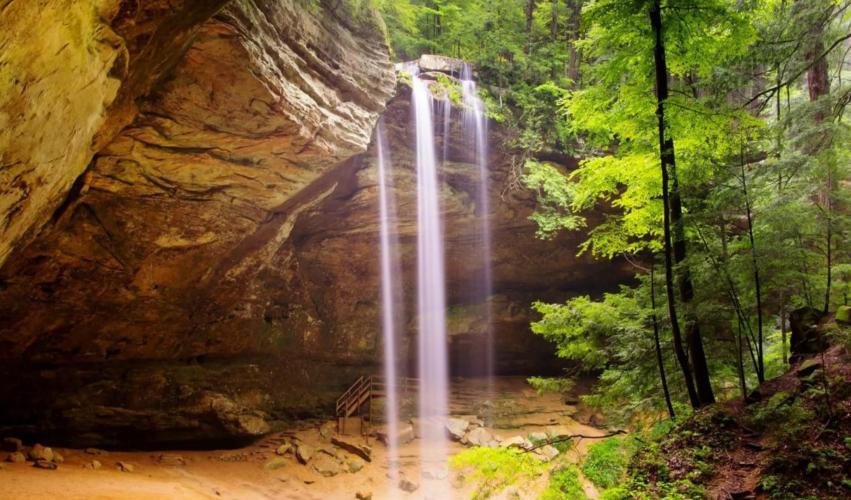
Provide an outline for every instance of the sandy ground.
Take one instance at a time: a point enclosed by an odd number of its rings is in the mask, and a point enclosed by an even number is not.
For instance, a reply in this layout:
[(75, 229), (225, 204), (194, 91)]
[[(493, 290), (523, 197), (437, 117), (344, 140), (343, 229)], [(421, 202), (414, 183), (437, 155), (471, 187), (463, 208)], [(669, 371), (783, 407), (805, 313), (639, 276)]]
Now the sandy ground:
[[(357, 492), (371, 493), (374, 499), (423, 499), (425, 487), (410, 494), (399, 489), (397, 481), (389, 479), (386, 448), (372, 437), (368, 442), (373, 448), (372, 461), (357, 473), (344, 472), (333, 477), (323, 477), (311, 467), (299, 464), (291, 454), (286, 456), (284, 467), (269, 471), (265, 466), (269, 460), (276, 458), (275, 449), (294, 435), (318, 449), (335, 449), (319, 432), (323, 422), (312, 422), (286, 432), (271, 435), (249, 447), (237, 450), (144, 452), (106, 452), (96, 456), (83, 450), (59, 449), (66, 461), (56, 470), (40, 470), (28, 463), (18, 464), (4, 463), (0, 469), (0, 500), (52, 498), (97, 500), (105, 499), (354, 499)], [(558, 395), (538, 395), (521, 378), (503, 377), (490, 382), (473, 379), (453, 381), (450, 412), (454, 415), (490, 415), (487, 429), (500, 438), (510, 438), (557, 427), (559, 432), (601, 435), (604, 431), (581, 424), (572, 419), (573, 409), (563, 403)], [(419, 484), (428, 485), (428, 479), (420, 479), (419, 439), (400, 447), (401, 475)], [(437, 480), (448, 486), (447, 498), (469, 498), (476, 485), (462, 484), (453, 470), (448, 478)], [(522, 497), (535, 498), (546, 485), (546, 477), (524, 487)], [(568, 457), (574, 462), (587, 448), (590, 440), (580, 440)], [(118, 461), (132, 464), (134, 472), (121, 472), (117, 465)], [(451, 442), (449, 452), (455, 454), (466, 448), (460, 444)], [(179, 456), (185, 464), (169, 465), (167, 459)], [(91, 460), (97, 460), (103, 464), (99, 470), (90, 469)], [(594, 498), (597, 494), (589, 483), (585, 491)]]

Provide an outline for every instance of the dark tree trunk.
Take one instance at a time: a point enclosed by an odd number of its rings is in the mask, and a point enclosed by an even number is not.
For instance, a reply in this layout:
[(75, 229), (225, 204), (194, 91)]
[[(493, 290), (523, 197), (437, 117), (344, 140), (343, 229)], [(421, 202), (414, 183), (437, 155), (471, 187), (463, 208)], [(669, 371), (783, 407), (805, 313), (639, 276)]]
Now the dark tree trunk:
[(581, 55), (577, 49), (576, 44), (580, 38), (581, 12), (583, 0), (568, 0), (569, 10), (569, 14), (568, 27), (569, 31), (568, 44), (569, 55), (567, 71), (567, 76), (572, 82), (572, 88), (576, 88), (580, 79), (579, 62)]
[(660, 374), (660, 381), (668, 412), (671, 419), (676, 417), (672, 404), (665, 370), (663, 357), (660, 340), (658, 320), (656, 312), (655, 287), (655, 277), (654, 275), (655, 263), (652, 262), (650, 272), (650, 293), (654, 339), (657, 362)]
[(655, 38), (654, 49), (655, 70), (656, 76), (658, 135), (659, 139), (664, 219), (663, 225), (664, 239), (665, 275), (667, 300), (676, 357), (681, 367), (692, 407), (700, 407), (702, 402), (696, 389), (688, 357), (683, 347), (682, 336), (676, 310), (676, 303), (673, 279), (673, 264), (671, 228), (672, 201), (669, 190), (669, 168), (675, 168), (674, 142), (670, 137), (666, 137), (666, 127), (664, 113), (664, 103), (668, 96), (668, 75), (663, 41), (660, 0), (654, 0), (650, 14), (651, 24)]
[(752, 267), (754, 280), (758, 327), (756, 344), (757, 368), (757, 376), (760, 383), (765, 382), (764, 361), (763, 316), (762, 309), (761, 283), (758, 264), (753, 227), (753, 219), (747, 184), (746, 173), (744, 167), (744, 151), (742, 151), (741, 160), (741, 174), (742, 188), (745, 201), (748, 232), (752, 261)]

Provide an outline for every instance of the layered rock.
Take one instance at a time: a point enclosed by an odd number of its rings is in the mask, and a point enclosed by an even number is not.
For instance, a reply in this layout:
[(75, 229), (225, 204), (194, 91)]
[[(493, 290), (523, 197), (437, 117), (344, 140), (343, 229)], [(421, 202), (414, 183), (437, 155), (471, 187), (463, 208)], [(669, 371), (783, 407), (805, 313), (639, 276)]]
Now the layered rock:
[[(130, 429), (146, 429), (160, 441), (257, 435), (267, 429), (261, 404), (239, 404), (244, 385), (223, 385), (214, 370), (203, 367), (189, 383), (185, 377), (185, 359), (240, 356), (239, 371), (257, 366), (251, 358), (285, 346), (292, 356), (313, 342), (311, 313), (294, 314), (302, 328), (271, 331), (266, 320), (279, 287), (300, 290), (284, 244), (299, 212), (320, 201), (336, 182), (331, 172), (338, 164), (367, 147), (376, 118), (394, 89), (394, 76), (379, 19), (370, 11), (348, 12), (345, 3), (323, 1), (308, 8), (296, 0), (185, 2), (130, 2), (74, 5), (70, 24), (61, 15), (71, 2), (46, 2), (44, 16), (20, 2), (2, 5), (2, 22), (15, 37), (1, 67), (25, 80), (2, 90), (2, 118), (15, 126), (4, 130), (2, 184), (3, 244), (0, 260), (15, 246), (0, 272), (0, 359), (4, 361), (2, 397), (19, 405), (4, 405), (3, 422), (100, 432), (90, 439), (116, 443)], [(279, 386), (305, 385), (321, 363), (315, 363)], [(145, 373), (155, 389), (134, 401), (139, 392), (134, 373)], [(29, 400), (18, 397), (21, 380), (33, 382)], [(92, 54), (107, 34), (114, 50)], [(270, 295), (261, 274), (277, 276)], [(31, 48), (21, 40), (40, 37), (46, 36)], [(277, 363), (261, 372), (278, 376)], [(177, 360), (179, 364), (157, 364), (156, 360)]]

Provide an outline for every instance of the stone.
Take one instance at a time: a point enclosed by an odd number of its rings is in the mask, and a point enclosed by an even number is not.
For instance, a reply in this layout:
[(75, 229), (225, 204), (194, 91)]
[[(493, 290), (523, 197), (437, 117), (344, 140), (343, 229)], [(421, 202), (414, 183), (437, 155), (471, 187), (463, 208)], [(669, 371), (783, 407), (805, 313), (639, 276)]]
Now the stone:
[(546, 442), (548, 439), (548, 435), (544, 432), (533, 432), (528, 434), (528, 439), (534, 443), (538, 444), (539, 443)]
[(53, 462), (57, 463), (58, 464), (64, 463), (64, 456), (59, 452), (54, 450), (53, 453)]
[(445, 426), (447, 432), (450, 438), (456, 441), (461, 441), (464, 437), (466, 432), (470, 425), (468, 421), (459, 418), (450, 417), (446, 419)]
[(549, 462), (559, 455), (559, 451), (551, 445), (546, 445), (536, 449), (532, 452), (535, 456), (535, 457), (544, 462)]
[(491, 433), (482, 427), (475, 427), (464, 436), (467, 443), (473, 446), (488, 447), (497, 447), (499, 444)]
[(39, 459), (34, 462), (33, 466), (37, 468), (48, 470), (54, 470), (58, 468), (58, 464), (50, 460), (43, 459)]
[(173, 467), (186, 465), (186, 459), (180, 455), (174, 454), (161, 454), (157, 456), (156, 461), (160, 464), (166, 466), (173, 466)]
[(368, 462), (371, 461), (372, 448), (365, 444), (357, 443), (348, 438), (336, 436), (331, 439), (331, 443), (345, 450), (362, 458)]
[(289, 443), (282, 443), (281, 445), (276, 448), (275, 453), (280, 456), (283, 456), (290, 452), (293, 446)]
[(531, 449), (533, 445), (530, 441), (526, 439), (521, 436), (514, 436), (500, 442), (499, 446), (505, 448), (512, 447), (527, 450)]
[(320, 453), (311, 462), (311, 467), (318, 473), (324, 477), (333, 477), (343, 471), (338, 461), (332, 456), (325, 453)]
[(402, 490), (409, 493), (413, 493), (415, 491), (419, 488), (418, 484), (412, 481), (405, 478), (401, 478), (397, 486)]
[(103, 450), (95, 448), (89, 447), (84, 450), (86, 454), (102, 456), (107, 454), (107, 452)]
[[(406, 444), (414, 440), (416, 436), (416, 434), (414, 426), (410, 424), (400, 424), (397, 430), (397, 442), (400, 444)], [(376, 436), (383, 444), (388, 445), (389, 441), (388, 429), (386, 425), (376, 431)]]
[(840, 323), (846, 324), (851, 324), (851, 306), (842, 305), (838, 307), (835, 316), (836, 321)]
[(435, 72), (451, 74), (459, 77), (466, 63), (462, 60), (445, 56), (429, 54), (425, 54), (421, 56), (417, 62), (421, 72)]
[(117, 467), (118, 470), (122, 472), (129, 472), (131, 473), (135, 471), (135, 466), (132, 464), (127, 462), (121, 461), (120, 461), (116, 463)]
[(354, 457), (347, 461), (348, 466), (348, 470), (350, 473), (354, 473), (358, 472), (364, 468), (366, 462), (362, 459), (358, 457)]
[(809, 376), (818, 370), (822, 369), (823, 365), (818, 358), (813, 358), (802, 361), (796, 370), (796, 375), (800, 378), (805, 378)]
[(321, 438), (327, 441), (331, 439), (336, 432), (336, 423), (332, 422), (327, 422), (320, 426), (319, 432)]
[(97, 470), (101, 469), (102, 465), (101, 461), (96, 460), (92, 460), (87, 466), (89, 468), (93, 470)]
[(22, 463), (26, 462), (26, 456), (21, 452), (14, 452), (12, 453), (11, 453), (7, 456), (6, 461), (12, 463)]
[(280, 457), (276, 457), (271, 459), (265, 463), (264, 468), (268, 470), (276, 470), (286, 466), (287, 462), (286, 458)]
[(299, 462), (303, 464), (307, 464), (311, 459), (315, 453), (315, 449), (309, 445), (300, 443), (296, 449), (296, 456)]
[(40, 444), (35, 444), (28, 452), (28, 456), (29, 460), (34, 461), (41, 460), (52, 461), (54, 456), (53, 451), (50, 447), (45, 447)]
[(371, 492), (362, 491), (358, 491), (355, 495), (356, 500), (372, 500), (373, 496)]
[(23, 451), (24, 447), (22, 442), (20, 439), (12, 437), (7, 437), (2, 439), (2, 450), (10, 452), (18, 452)]

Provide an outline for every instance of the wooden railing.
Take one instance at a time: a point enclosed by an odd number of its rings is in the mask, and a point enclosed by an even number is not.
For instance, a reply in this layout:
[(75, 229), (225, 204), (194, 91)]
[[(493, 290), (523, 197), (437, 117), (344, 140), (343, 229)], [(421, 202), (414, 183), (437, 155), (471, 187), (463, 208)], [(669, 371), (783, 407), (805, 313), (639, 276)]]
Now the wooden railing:
[[(373, 375), (369, 376), (361, 376), (339, 397), (336, 403), (336, 413), (338, 417), (348, 417), (354, 414), (367, 401), (372, 398), (386, 396), (387, 383), (385, 377), (378, 375)], [(419, 383), (418, 379), (407, 377), (397, 377), (396, 389), (399, 394), (406, 394), (417, 391), (419, 387)]]

